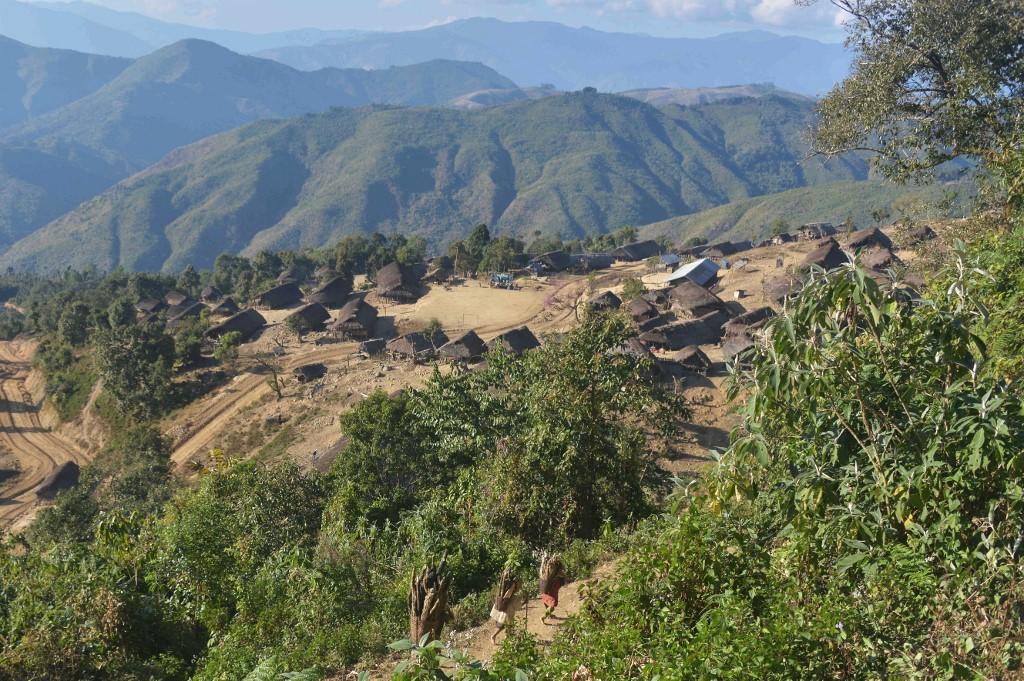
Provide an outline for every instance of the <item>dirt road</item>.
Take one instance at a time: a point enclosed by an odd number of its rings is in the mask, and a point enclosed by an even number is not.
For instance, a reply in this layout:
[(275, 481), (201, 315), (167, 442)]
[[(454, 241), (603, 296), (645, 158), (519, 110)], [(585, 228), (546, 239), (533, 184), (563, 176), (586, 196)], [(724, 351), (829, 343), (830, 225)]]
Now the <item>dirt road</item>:
[(0, 342), (0, 445), (17, 464), (18, 474), (0, 483), (0, 531), (21, 526), (30, 519), (38, 507), (35, 491), (41, 482), (61, 464), (71, 461), (81, 464), (87, 462), (87, 456), (72, 444), (43, 425), (39, 416), (39, 408), (27, 389), (27, 382), (34, 345), (26, 341)]

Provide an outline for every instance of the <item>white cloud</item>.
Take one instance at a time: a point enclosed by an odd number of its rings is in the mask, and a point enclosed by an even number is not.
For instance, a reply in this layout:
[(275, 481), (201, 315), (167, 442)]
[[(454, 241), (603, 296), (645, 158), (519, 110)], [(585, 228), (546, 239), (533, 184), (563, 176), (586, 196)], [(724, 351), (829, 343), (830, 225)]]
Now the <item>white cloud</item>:
[(834, 25), (840, 22), (841, 11), (826, 2), (818, 2), (810, 6), (798, 6), (794, 0), (545, 0), (550, 6), (566, 8), (589, 8), (601, 14), (629, 11), (651, 13), (659, 17), (687, 21), (742, 21), (777, 26), (812, 25)]

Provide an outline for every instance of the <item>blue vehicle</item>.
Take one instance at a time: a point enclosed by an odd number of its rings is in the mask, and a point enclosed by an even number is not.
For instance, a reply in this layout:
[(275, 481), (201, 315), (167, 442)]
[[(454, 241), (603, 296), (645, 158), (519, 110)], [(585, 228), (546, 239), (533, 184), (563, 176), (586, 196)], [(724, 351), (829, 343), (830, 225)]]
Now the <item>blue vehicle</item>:
[(500, 288), (508, 290), (514, 290), (515, 286), (514, 281), (514, 276), (510, 273), (492, 273), (490, 279), (490, 286), (494, 288)]

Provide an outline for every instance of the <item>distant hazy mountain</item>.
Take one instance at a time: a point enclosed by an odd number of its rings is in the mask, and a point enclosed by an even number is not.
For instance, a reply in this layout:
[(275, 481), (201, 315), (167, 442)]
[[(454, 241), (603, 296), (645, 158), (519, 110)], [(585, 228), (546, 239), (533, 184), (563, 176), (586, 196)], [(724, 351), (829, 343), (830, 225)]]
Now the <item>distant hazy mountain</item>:
[(690, 88), (652, 88), (626, 91), (618, 94), (639, 100), (660, 107), (671, 105), (690, 106), (715, 102), (740, 97), (762, 97), (770, 95), (803, 99), (810, 99), (805, 96), (783, 90), (771, 84), (751, 84), (716, 87)]
[(31, 47), (0, 35), (0, 130), (52, 111), (93, 92), (110, 81), (130, 65), (131, 60), (85, 54), (73, 51)]
[(377, 231), (421, 234), (436, 245), (464, 235), (477, 223), (486, 222), (499, 232), (531, 237), (535, 230), (570, 237), (667, 219), (742, 198), (812, 184), (867, 177), (867, 164), (859, 157), (801, 162), (806, 152), (802, 135), (813, 113), (811, 103), (780, 97), (747, 98), (694, 107), (661, 109), (625, 97), (579, 93), (475, 111), (408, 109), (334, 110), (323, 115), (257, 123), (204, 141), (178, 152), (159, 166), (126, 181), (18, 243), (0, 258), (0, 267), (49, 269), (94, 264), (104, 268), (175, 269), (188, 262), (209, 267), (220, 252), (254, 252), (258, 249), (324, 245), (346, 234)]
[(515, 84), (483, 65), (444, 61), (378, 71), (328, 69), (316, 72), (302, 72), (269, 60), (240, 55), (204, 41), (184, 41), (137, 60), (100, 89), (68, 105), (0, 134), (0, 247), (34, 230), (119, 180), (154, 163), (175, 148), (252, 121), (324, 111), (334, 106), (359, 106), (372, 103), (412, 105), (440, 105), (462, 94), (486, 88), (515, 88)]
[(90, 53), (128, 57), (138, 57), (152, 50), (151, 45), (129, 33), (108, 27), (74, 14), (14, 0), (0, 0), (0, 34), (29, 45), (67, 49)]
[(346, 39), (360, 34), (360, 31), (307, 29), (259, 34), (217, 29), (209, 29), (159, 20), (138, 13), (117, 11), (86, 2), (43, 2), (34, 4), (40, 7), (81, 17), (97, 24), (126, 33), (144, 42), (153, 50), (183, 40), (193, 38), (215, 42), (236, 52), (248, 53), (282, 46), (299, 45), (310, 45), (329, 40)]
[(378, 68), (443, 58), (482, 62), (523, 85), (551, 84), (566, 91), (592, 86), (606, 92), (659, 87), (700, 87), (769, 82), (788, 90), (811, 95), (824, 93), (847, 73), (850, 57), (843, 46), (796, 37), (784, 37), (764, 32), (737, 33), (704, 39), (650, 37), (645, 35), (605, 32), (544, 22), (509, 23), (491, 19), (469, 19), (416, 31), (388, 33), (373, 33), (311, 46), (298, 46), (268, 50), (262, 54), (306, 71), (329, 66)]

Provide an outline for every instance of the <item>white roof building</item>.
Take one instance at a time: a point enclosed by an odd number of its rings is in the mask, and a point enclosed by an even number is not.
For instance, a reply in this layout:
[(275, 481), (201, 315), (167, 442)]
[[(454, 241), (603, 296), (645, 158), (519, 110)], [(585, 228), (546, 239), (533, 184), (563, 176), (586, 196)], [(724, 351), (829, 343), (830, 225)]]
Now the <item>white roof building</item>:
[(668, 278), (666, 282), (671, 283), (679, 281), (686, 278), (701, 286), (705, 286), (716, 278), (720, 267), (713, 261), (707, 258), (702, 258), (687, 264), (674, 271)]

